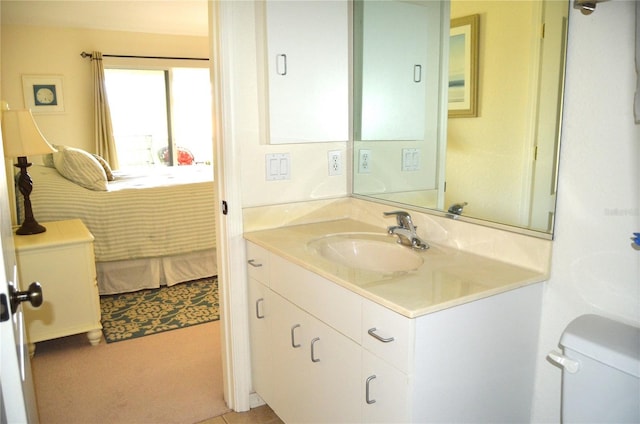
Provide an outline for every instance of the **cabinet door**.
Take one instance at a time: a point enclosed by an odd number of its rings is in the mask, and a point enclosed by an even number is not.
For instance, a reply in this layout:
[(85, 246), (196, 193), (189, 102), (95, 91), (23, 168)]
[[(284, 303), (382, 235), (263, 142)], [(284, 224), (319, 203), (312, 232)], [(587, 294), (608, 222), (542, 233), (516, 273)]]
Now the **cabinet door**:
[(361, 406), (359, 402), (361, 398), (360, 371), (361, 347), (351, 340), (320, 321), (315, 319), (310, 322), (311, 326), (311, 339), (307, 341), (310, 347), (308, 381), (312, 386), (311, 399), (314, 407), (310, 411), (307, 422), (320, 423), (354, 423), (361, 422)]
[(362, 398), (361, 402), (363, 423), (394, 423), (409, 422), (409, 398), (410, 385), (408, 376), (363, 348), (362, 355)]
[[(355, 3), (355, 19), (362, 21), (362, 32), (354, 34), (356, 51), (362, 52), (362, 56), (356, 56), (354, 69), (356, 90), (355, 107), (355, 131), (357, 140), (430, 140), (438, 126), (437, 117), (438, 96), (440, 83), (440, 3), (431, 1), (408, 2), (396, 1), (364, 1)], [(389, 25), (390, 22), (402, 22), (402, 25)]]
[(265, 402), (270, 403), (272, 398), (271, 371), (271, 361), (270, 339), (269, 322), (273, 317), (270, 302), (269, 289), (254, 279), (249, 278), (249, 322), (251, 350), (252, 386), (254, 391), (260, 395)]
[(349, 137), (349, 61), (348, 2), (344, 0), (330, 1), (267, 1), (265, 10), (266, 16), (270, 144), (286, 143), (347, 141)]
[[(438, 82), (432, 79), (427, 80), (428, 64), (427, 58), (430, 51), (433, 57), (437, 57), (438, 50), (430, 42), (430, 31), (437, 35), (438, 28), (429, 25), (429, 14), (433, 12), (426, 3), (371, 1), (358, 3), (363, 22), (362, 29), (361, 82), (361, 123), (357, 136), (361, 140), (423, 140), (425, 136), (425, 129), (427, 90), (427, 81)], [(403, 25), (389, 25), (389, 22), (403, 22)]]
[(274, 381), (276, 388), (273, 401), (270, 405), (285, 422), (305, 423), (334, 422), (359, 422), (361, 419), (359, 383), (360, 378), (360, 348), (357, 344), (273, 292), (271, 305), (277, 312), (272, 326), (273, 369)]
[(277, 294), (273, 292), (270, 301), (270, 309), (274, 311), (273, 317), (270, 321), (271, 328), (272, 370), (273, 397), (270, 406), (284, 422), (304, 422), (309, 410), (313, 406), (311, 396), (312, 391), (310, 386), (306, 369), (308, 365), (310, 352), (307, 340), (310, 340), (310, 328), (307, 317), (292, 304)]

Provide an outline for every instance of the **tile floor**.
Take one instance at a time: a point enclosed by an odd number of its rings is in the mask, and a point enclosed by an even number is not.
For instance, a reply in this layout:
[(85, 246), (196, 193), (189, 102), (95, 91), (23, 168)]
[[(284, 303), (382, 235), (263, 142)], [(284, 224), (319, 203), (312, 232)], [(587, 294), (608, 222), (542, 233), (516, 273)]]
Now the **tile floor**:
[(251, 409), (250, 411), (241, 413), (234, 412), (230, 412), (226, 414), (203, 421), (197, 424), (285, 424), (267, 405), (264, 405), (259, 407)]

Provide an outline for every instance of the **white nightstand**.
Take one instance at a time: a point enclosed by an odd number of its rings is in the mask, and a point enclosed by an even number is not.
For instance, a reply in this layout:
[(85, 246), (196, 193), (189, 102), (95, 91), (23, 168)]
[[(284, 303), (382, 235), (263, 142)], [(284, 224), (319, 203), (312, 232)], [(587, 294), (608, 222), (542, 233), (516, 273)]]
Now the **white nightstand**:
[(14, 240), (21, 287), (27, 287), (33, 280), (41, 283), (44, 303), (38, 308), (34, 308), (27, 304), (23, 304), (28, 338), (30, 345), (30, 353), (34, 355), (36, 342), (86, 332), (90, 343), (94, 345), (99, 344), (102, 334), (101, 316), (94, 258), (93, 236), (80, 219), (42, 223), (48, 231), (34, 235), (15, 235)]

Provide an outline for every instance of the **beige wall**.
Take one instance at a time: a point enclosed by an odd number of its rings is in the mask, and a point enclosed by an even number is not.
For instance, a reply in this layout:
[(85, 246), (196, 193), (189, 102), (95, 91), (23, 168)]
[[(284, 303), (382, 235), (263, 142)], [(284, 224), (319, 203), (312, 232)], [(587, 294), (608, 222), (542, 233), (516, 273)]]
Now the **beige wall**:
[(527, 138), (529, 131), (530, 74), (534, 8), (534, 1), (500, 1), (490, 2), (452, 1), (450, 15), (454, 18), (475, 14), (480, 14), (479, 32), (479, 71), (478, 90), (479, 112), (478, 117), (449, 119), (446, 170), (447, 191), (445, 205), (465, 201), (469, 203), (465, 210), (468, 215), (481, 218), (485, 216), (500, 222), (518, 224), (525, 172)]
[(45, 137), (53, 144), (61, 144), (82, 148), (89, 151), (95, 152), (93, 134), (93, 87), (90, 61), (79, 56), (82, 51), (100, 51), (104, 54), (159, 56), (208, 57), (208, 37), (178, 36), (110, 31), (3, 25), (1, 30), (2, 74), (1, 88), (2, 99), (7, 101), (12, 109), (25, 107), (22, 89), (22, 74), (59, 75), (63, 76), (64, 112), (55, 114), (34, 114), (36, 121)]

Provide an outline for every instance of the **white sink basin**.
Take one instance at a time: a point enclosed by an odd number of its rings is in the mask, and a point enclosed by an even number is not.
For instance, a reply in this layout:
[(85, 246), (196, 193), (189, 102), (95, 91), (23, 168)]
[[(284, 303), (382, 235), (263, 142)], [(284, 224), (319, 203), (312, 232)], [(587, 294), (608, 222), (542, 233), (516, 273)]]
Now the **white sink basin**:
[(313, 251), (328, 260), (343, 266), (376, 272), (384, 273), (405, 272), (417, 269), (424, 263), (423, 257), (410, 248), (397, 243), (397, 238), (385, 234), (371, 233), (336, 233), (312, 240), (308, 243), (308, 247)]

